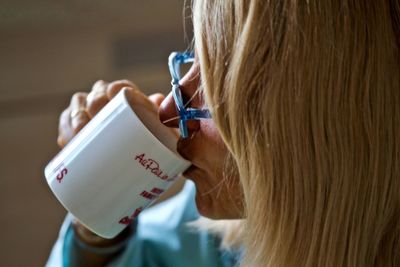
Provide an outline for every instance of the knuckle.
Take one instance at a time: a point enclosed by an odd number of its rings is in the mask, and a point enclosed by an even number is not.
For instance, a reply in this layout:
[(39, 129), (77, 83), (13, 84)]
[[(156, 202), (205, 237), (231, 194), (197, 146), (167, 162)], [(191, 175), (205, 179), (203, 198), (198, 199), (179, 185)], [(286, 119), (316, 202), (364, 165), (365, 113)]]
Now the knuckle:
[(105, 84), (106, 82), (104, 80), (100, 79), (101, 80), (97, 80), (93, 85), (93, 87), (94, 87)]
[(86, 101), (87, 94), (83, 92), (77, 92), (72, 95), (70, 106), (71, 105), (74, 103), (81, 103)]
[(97, 81), (93, 84), (91, 92), (95, 91), (104, 91), (106, 87), (109, 84), (103, 80), (99, 80)]
[(80, 100), (85, 100), (87, 96), (87, 93), (82, 92), (78, 92), (75, 94), (77, 99)]
[(85, 96), (83, 92), (77, 92), (72, 95), (72, 99), (81, 99), (82, 97), (86, 97)]

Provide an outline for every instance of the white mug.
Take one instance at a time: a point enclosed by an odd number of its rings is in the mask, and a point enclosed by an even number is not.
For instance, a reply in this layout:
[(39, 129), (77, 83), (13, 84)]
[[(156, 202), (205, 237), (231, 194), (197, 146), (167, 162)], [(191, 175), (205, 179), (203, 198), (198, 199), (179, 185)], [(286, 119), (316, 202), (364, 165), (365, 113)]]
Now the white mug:
[(156, 114), (150, 114), (148, 110), (130, 105), (128, 98), (128, 89), (123, 89), (91, 120), (45, 168), (46, 179), (52, 191), (68, 211), (86, 227), (103, 238), (113, 238), (125, 228), (140, 212), (148, 206), (173, 183), (177, 176), (189, 167), (191, 163), (180, 157), (176, 150), (177, 134), (160, 123)]

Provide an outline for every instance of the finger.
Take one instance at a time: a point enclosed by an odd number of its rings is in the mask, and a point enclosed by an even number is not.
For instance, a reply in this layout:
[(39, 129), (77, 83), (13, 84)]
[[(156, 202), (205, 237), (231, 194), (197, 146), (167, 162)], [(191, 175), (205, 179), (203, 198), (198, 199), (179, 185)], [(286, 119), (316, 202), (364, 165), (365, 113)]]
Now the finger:
[(88, 114), (86, 110), (86, 100), (88, 95), (87, 93), (79, 92), (80, 93), (75, 93), (72, 97), (70, 105), (70, 128), (71, 128), (74, 135), (78, 133), (89, 121), (90, 119)]
[(58, 146), (62, 148), (71, 140), (74, 135), (70, 124), (70, 108), (68, 108), (62, 112), (59, 119), (58, 136), (57, 140)]
[(86, 102), (86, 109), (88, 114), (90, 118), (94, 117), (108, 102), (109, 100), (107, 96), (106, 91), (108, 85), (109, 84), (101, 80), (95, 83), (93, 87), (91, 92), (87, 95)]
[(96, 81), (92, 87), (91, 93), (92, 92), (96, 92), (103, 93), (106, 89), (108, 84), (109, 83), (103, 80), (99, 80), (97, 81)]
[(154, 94), (153, 94), (149, 96), (149, 100), (157, 107), (160, 107), (161, 104), (165, 98), (166, 97), (162, 94), (160, 93), (156, 93)]
[(121, 91), (124, 87), (128, 87), (133, 88), (138, 90), (138, 88), (135, 84), (128, 80), (117, 80), (119, 81), (115, 81), (108, 84), (107, 89), (107, 96), (110, 101), (119, 91)]

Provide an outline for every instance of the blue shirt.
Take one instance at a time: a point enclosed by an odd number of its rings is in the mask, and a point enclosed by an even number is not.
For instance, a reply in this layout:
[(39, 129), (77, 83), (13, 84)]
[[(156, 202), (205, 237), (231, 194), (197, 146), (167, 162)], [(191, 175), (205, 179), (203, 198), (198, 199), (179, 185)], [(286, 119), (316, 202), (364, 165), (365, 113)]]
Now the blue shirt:
[[(229, 251), (220, 249), (220, 239), (206, 231), (187, 225), (187, 222), (194, 221), (200, 217), (194, 203), (195, 189), (193, 182), (187, 181), (183, 189), (180, 193), (168, 200), (143, 211), (138, 218), (138, 223), (136, 232), (129, 241), (125, 250), (106, 267), (125, 267), (129, 266), (136, 267), (157, 267), (161, 266), (166, 267), (199, 267), (203, 266), (212, 267), (230, 267), (236, 265), (240, 256), (240, 252)], [(70, 227), (72, 216), (68, 215), (63, 224), (57, 241), (53, 248), (47, 263), (46, 267), (69, 267), (69, 258), (62, 254), (67, 254), (70, 245), (68, 241), (68, 235), (74, 233)]]

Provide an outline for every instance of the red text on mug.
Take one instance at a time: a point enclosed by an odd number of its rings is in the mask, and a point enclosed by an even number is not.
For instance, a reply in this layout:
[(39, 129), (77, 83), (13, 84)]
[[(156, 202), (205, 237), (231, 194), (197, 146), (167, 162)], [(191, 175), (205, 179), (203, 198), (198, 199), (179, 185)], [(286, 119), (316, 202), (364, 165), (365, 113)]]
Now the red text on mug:
[(146, 158), (146, 154), (144, 153), (143, 153), (135, 156), (135, 160), (141, 164), (144, 168), (160, 179), (169, 181), (170, 180), (168, 175), (163, 171), (161, 169), (159, 163), (155, 160), (150, 158)]
[(57, 174), (56, 177), (57, 180), (60, 184), (64, 178), (68, 173), (68, 169), (65, 167), (63, 163), (61, 163), (55, 168), (54, 172)]
[[(152, 200), (154, 199), (164, 192), (164, 190), (156, 187), (154, 187), (150, 192), (145, 190), (140, 193), (140, 196), (147, 199)], [(140, 213), (143, 209), (143, 207), (140, 207), (136, 209), (135, 210), (130, 216), (126, 216), (119, 220), (120, 225), (121, 224), (125, 224), (126, 225), (131, 223)]]
[(127, 225), (131, 223), (134, 219), (135, 218), (138, 216), (143, 209), (143, 207), (140, 207), (136, 209), (132, 214), (133, 215), (123, 217), (123, 218), (119, 220), (119, 223), (122, 224)]

